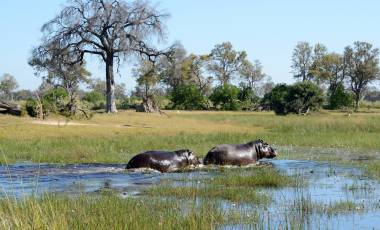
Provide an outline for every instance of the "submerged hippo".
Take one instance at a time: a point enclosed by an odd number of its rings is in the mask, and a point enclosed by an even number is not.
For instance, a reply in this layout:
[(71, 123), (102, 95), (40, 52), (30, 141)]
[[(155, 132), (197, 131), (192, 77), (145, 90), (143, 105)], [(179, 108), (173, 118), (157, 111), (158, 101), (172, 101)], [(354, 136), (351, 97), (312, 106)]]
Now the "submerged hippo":
[(218, 145), (213, 148), (208, 152), (203, 161), (203, 164), (208, 165), (206, 164), (229, 165), (245, 165), (252, 164), (263, 158), (273, 158), (277, 156), (275, 149), (270, 146), (266, 143), (261, 140), (257, 140), (242, 144), (236, 144), (238, 145), (230, 144), (224, 144)]
[(193, 155), (192, 151), (186, 149), (184, 150), (179, 150), (171, 152), (169, 151), (149, 151), (141, 153), (133, 157), (127, 164), (126, 169), (143, 168), (148, 168), (157, 170), (161, 172), (169, 172), (173, 171), (189, 166), (195, 166), (200, 164), (198, 158)]

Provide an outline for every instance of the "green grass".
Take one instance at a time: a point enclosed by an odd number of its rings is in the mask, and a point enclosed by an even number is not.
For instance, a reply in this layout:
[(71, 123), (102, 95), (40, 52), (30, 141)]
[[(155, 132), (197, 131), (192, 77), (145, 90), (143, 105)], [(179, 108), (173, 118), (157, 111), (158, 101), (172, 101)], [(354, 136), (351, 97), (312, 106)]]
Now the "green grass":
[(174, 186), (167, 182), (157, 186), (151, 187), (150, 189), (146, 190), (144, 194), (150, 196), (156, 196), (173, 197), (191, 199), (201, 198), (214, 199), (220, 199), (232, 202), (260, 204), (269, 204), (270, 200), (271, 200), (269, 196), (260, 191), (260, 189), (267, 188), (275, 188), (295, 186), (301, 186), (303, 183), (299, 177), (292, 177), (283, 175), (272, 168), (268, 167), (251, 167), (253, 168), (237, 169), (224, 169), (211, 178), (186, 181), (181, 181), (190, 183), (190, 185), (180, 186)]
[(227, 188), (219, 186), (194, 186), (175, 187), (167, 185), (160, 185), (162, 186), (153, 187), (146, 191), (144, 195), (153, 196), (175, 197), (177, 198), (188, 199), (205, 198), (214, 200), (215, 199), (219, 199), (232, 202), (242, 203), (265, 204), (269, 203), (270, 198), (264, 194), (258, 193), (255, 189), (249, 188), (227, 187)]
[[(220, 143), (241, 143), (260, 138), (276, 146), (288, 146), (330, 148), (365, 151), (380, 149), (380, 114), (354, 114), (350, 118), (340, 113), (326, 113), (309, 116), (276, 116), (271, 113), (215, 112), (168, 112), (169, 117), (152, 114), (145, 114), (128, 111), (113, 115), (97, 114), (91, 120), (77, 121), (71, 122), (85, 124), (80, 126), (65, 125), (65, 120), (61, 118), (60, 125), (50, 125), (32, 124), (35, 120), (28, 118), (17, 118), (0, 115), (0, 155), (0, 162), (8, 162), (25, 161), (62, 163), (87, 162), (122, 163), (126, 162), (135, 154), (142, 151), (153, 149), (168, 149), (190, 148), (199, 156), (204, 156), (210, 148)], [(297, 154), (297, 158), (308, 158), (308, 153)], [(339, 160), (339, 155), (334, 159)], [(292, 152), (286, 156), (292, 156)], [(51, 122), (59, 118), (54, 118)]]
[(206, 201), (201, 204), (196, 204), (193, 202), (181, 203), (171, 200), (166, 201), (152, 198), (146, 199), (122, 199), (115, 196), (103, 196), (99, 197), (87, 196), (82, 196), (78, 198), (48, 196), (43, 198), (28, 198), (20, 201), (4, 200), (0, 201), (0, 229), (111, 229), (178, 229), (179, 225), (182, 229), (210, 229), (214, 228), (218, 225), (228, 222), (229, 217), (215, 204)]
[(209, 183), (216, 185), (220, 185), (228, 187), (250, 187), (254, 188), (258, 187), (271, 188), (284, 187), (301, 186), (302, 184), (301, 178), (297, 177), (292, 177), (281, 174), (276, 170), (272, 168), (268, 167), (251, 167), (253, 168), (233, 170), (220, 174), (216, 175)]

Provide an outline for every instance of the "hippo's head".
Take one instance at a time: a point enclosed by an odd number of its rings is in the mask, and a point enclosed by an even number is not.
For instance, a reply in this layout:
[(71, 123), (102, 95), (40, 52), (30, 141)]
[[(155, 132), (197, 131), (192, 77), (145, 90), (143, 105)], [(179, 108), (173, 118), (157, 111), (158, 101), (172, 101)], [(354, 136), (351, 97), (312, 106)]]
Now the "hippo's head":
[(250, 142), (255, 148), (259, 159), (266, 158), (273, 158), (277, 156), (277, 154), (276, 150), (267, 143), (262, 140), (258, 140)]
[(195, 166), (200, 164), (201, 163), (199, 159), (194, 155), (192, 151), (188, 149), (183, 149), (185, 150), (179, 150), (175, 151), (177, 155), (185, 157), (187, 159), (188, 165), (193, 165)]

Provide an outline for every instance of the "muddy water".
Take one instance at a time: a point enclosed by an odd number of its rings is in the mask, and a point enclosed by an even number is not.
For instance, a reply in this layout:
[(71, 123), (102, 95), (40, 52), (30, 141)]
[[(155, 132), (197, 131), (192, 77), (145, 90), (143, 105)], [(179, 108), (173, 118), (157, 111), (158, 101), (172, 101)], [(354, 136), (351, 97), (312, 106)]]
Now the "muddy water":
[[(311, 161), (285, 160), (272, 160), (262, 162), (270, 165), (288, 175), (299, 175), (307, 181), (307, 186), (299, 188), (264, 189), (260, 192), (269, 194), (275, 199), (270, 206), (260, 211), (264, 217), (263, 222), (264, 227), (275, 229), (293, 227), (288, 223), (291, 218), (297, 218), (302, 228), (309, 229), (380, 229), (380, 182), (367, 178), (360, 169)], [(216, 171), (196, 171), (181, 173), (162, 174), (157, 172), (126, 172), (123, 164), (35, 164), (27, 162), (5, 166), (0, 166), (0, 181), (1, 197), (14, 196), (18, 198), (35, 194), (39, 195), (47, 192), (54, 193), (62, 193), (73, 195), (84, 193), (95, 193), (104, 189), (110, 189), (125, 197), (138, 195), (140, 191), (151, 185), (158, 184), (161, 180), (198, 179), (215, 175)], [(296, 204), (305, 200), (323, 206), (327, 206), (336, 202), (351, 201), (355, 203), (355, 210), (347, 212), (335, 212), (329, 215), (325, 213), (313, 212), (306, 215), (297, 208)], [(240, 229), (249, 228), (249, 225), (232, 225), (222, 227), (226, 229)], [(226, 202), (225, 209), (237, 209), (237, 205)]]

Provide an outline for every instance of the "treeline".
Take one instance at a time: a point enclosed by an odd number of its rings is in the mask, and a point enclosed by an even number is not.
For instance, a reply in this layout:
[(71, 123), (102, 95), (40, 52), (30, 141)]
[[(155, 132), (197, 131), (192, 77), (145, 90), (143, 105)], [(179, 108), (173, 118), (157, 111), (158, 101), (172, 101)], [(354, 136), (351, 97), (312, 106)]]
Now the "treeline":
[[(257, 60), (250, 62), (245, 51), (236, 51), (230, 42), (218, 44), (207, 54), (198, 55), (188, 54), (180, 43), (174, 44), (170, 55), (164, 55), (154, 60), (140, 58), (132, 71), (138, 86), (127, 96), (125, 84), (114, 84), (114, 97), (117, 109), (134, 109), (138, 111), (153, 112), (163, 109), (196, 110), (246, 110), (250, 111), (267, 110), (274, 110), (276, 114), (301, 113), (318, 110), (322, 107), (329, 109), (353, 109), (358, 110), (360, 101), (366, 96), (368, 100), (377, 100), (379, 92), (375, 90), (369, 91), (370, 84), (379, 79), (379, 50), (374, 48), (371, 44), (364, 42), (356, 42), (351, 46), (347, 46), (341, 54), (328, 51), (324, 45), (318, 44), (313, 46), (306, 42), (299, 42), (293, 50), (292, 63), (292, 71), (298, 82), (292, 85), (281, 84), (275, 85), (268, 76), (264, 73), (262, 64)], [(39, 59), (31, 59), (30, 64), (40, 71), (46, 73), (43, 77), (43, 82), (39, 88), (33, 92), (26, 90), (15, 91), (18, 85), (14, 77), (9, 74), (4, 74), (0, 79), (0, 96), (5, 100), (25, 101), (25, 110), (30, 116), (44, 117), (52, 113), (58, 113), (68, 116), (91, 116), (92, 111), (105, 109), (107, 102), (107, 82), (99, 79), (92, 79), (89, 71), (85, 69), (85, 64), (78, 64), (68, 67), (51, 60), (41, 63)]]

